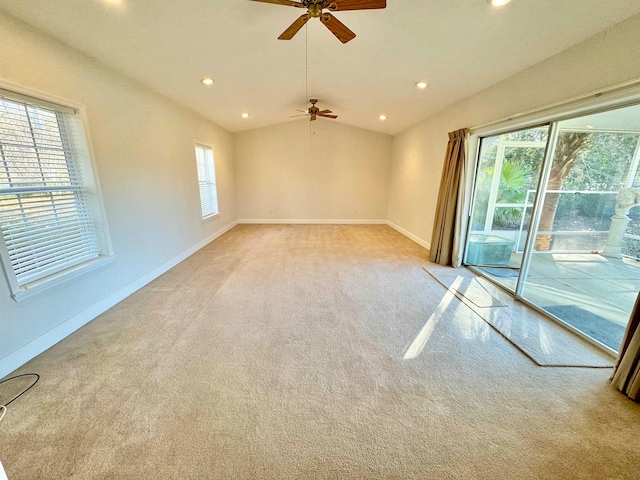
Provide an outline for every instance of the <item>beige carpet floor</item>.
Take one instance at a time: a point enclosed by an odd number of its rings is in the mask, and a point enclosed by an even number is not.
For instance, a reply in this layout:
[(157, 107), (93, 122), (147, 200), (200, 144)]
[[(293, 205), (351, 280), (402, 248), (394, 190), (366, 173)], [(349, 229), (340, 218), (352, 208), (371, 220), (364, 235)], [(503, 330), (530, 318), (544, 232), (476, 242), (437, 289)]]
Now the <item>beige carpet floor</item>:
[(640, 407), (609, 386), (607, 369), (540, 368), (421, 269), (428, 264), (425, 250), (385, 226), (239, 226), (17, 371), (41, 373), (40, 383), (12, 405), (0, 427), (0, 456), (10, 480), (47, 479), (636, 479), (640, 470)]

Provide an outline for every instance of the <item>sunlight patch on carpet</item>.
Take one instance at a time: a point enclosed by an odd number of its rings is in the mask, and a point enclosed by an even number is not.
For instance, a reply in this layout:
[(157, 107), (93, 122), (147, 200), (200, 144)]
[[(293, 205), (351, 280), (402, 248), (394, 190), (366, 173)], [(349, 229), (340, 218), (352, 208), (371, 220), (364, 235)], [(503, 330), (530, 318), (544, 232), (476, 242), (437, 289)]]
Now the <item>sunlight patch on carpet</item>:
[[(422, 329), (407, 350), (404, 356), (404, 360), (410, 360), (418, 357), (428, 342), (437, 324), (453, 300), (455, 296), (453, 292), (450, 289), (444, 296), (436, 308), (434, 312), (429, 318)], [(459, 277), (452, 286), (454, 289), (460, 286), (462, 282), (462, 277)]]
[[(485, 279), (476, 275), (466, 268), (454, 268), (431, 264), (422, 269), (438, 283), (452, 293), (478, 316), (493, 328), (517, 349), (539, 366), (558, 367), (611, 368), (615, 360), (597, 349), (554, 321), (536, 312), (520, 302), (515, 301), (511, 296)], [(473, 285), (466, 290), (461, 295), (460, 290)], [(498, 306), (506, 308), (489, 308)]]
[(443, 275), (430, 271), (430, 269), (423, 267), (425, 271), (455, 295), (464, 297), (478, 307), (481, 308), (506, 307), (505, 303), (501, 301), (491, 294), (486, 285), (482, 283), (481, 279), (469, 277)]

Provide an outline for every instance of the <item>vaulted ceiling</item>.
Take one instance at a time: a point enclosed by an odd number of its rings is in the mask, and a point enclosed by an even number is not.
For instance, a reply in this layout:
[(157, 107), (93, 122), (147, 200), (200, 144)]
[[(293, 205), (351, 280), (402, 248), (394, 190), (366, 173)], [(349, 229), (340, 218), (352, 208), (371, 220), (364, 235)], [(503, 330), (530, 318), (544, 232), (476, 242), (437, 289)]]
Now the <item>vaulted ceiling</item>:
[[(276, 39), (301, 13), (300, 9), (243, 0), (0, 0), (1, 10), (137, 80), (233, 132), (290, 121), (298, 109), (306, 109), (310, 97), (320, 98), (319, 107), (331, 109), (339, 115), (339, 122), (393, 135), (462, 99), (547, 58), (640, 12), (638, 0), (515, 0), (500, 9), (490, 7), (486, 0), (388, 0), (387, 9), (339, 12), (334, 14), (358, 35), (344, 46), (315, 18), (289, 42)], [(216, 83), (208, 87), (199, 83), (202, 77), (212, 77)], [(429, 82), (429, 88), (420, 91), (414, 84), (422, 80)], [(378, 120), (381, 113), (388, 117), (385, 122)], [(240, 118), (247, 111), (249, 119)]]

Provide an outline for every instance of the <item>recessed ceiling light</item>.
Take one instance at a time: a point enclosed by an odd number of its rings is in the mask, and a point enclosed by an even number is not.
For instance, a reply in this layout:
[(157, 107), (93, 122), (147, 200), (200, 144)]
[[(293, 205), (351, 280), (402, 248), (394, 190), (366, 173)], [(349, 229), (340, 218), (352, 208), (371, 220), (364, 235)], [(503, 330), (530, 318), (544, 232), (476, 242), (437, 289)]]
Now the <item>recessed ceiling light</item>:
[(206, 77), (199, 80), (205, 85), (211, 85), (215, 82), (214, 81), (212, 78)]
[(245, 119), (249, 117), (249, 114), (248, 113), (244, 113), (241, 115), (243, 119), (244, 117)]
[(488, 0), (491, 6), (496, 7), (501, 7), (509, 3), (512, 0)]
[(379, 118), (382, 122), (383, 121), (387, 119), (387, 116), (385, 115), (381, 115), (380, 114)]
[(421, 82), (417, 82), (416, 85), (419, 89), (426, 89), (428, 85), (428, 83), (423, 81), (419, 81)]

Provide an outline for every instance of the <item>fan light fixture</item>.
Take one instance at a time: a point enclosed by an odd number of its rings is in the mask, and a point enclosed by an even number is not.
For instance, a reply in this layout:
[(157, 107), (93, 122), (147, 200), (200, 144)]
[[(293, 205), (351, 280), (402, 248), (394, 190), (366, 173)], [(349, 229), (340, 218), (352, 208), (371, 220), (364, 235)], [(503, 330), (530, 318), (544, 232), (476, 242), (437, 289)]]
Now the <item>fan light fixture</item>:
[(509, 3), (512, 0), (488, 0), (491, 6), (496, 7), (501, 7)]
[(310, 99), (311, 107), (306, 110), (299, 110), (303, 115), (295, 115), (290, 118), (297, 117), (306, 116), (310, 116), (310, 121), (316, 121), (317, 117), (321, 117), (331, 119), (336, 119), (339, 117), (333, 114), (332, 110), (320, 110), (315, 104), (319, 101), (316, 99)]
[(214, 80), (212, 78), (206, 77), (200, 80), (202, 84), (206, 85), (208, 86), (213, 84), (214, 82)]

